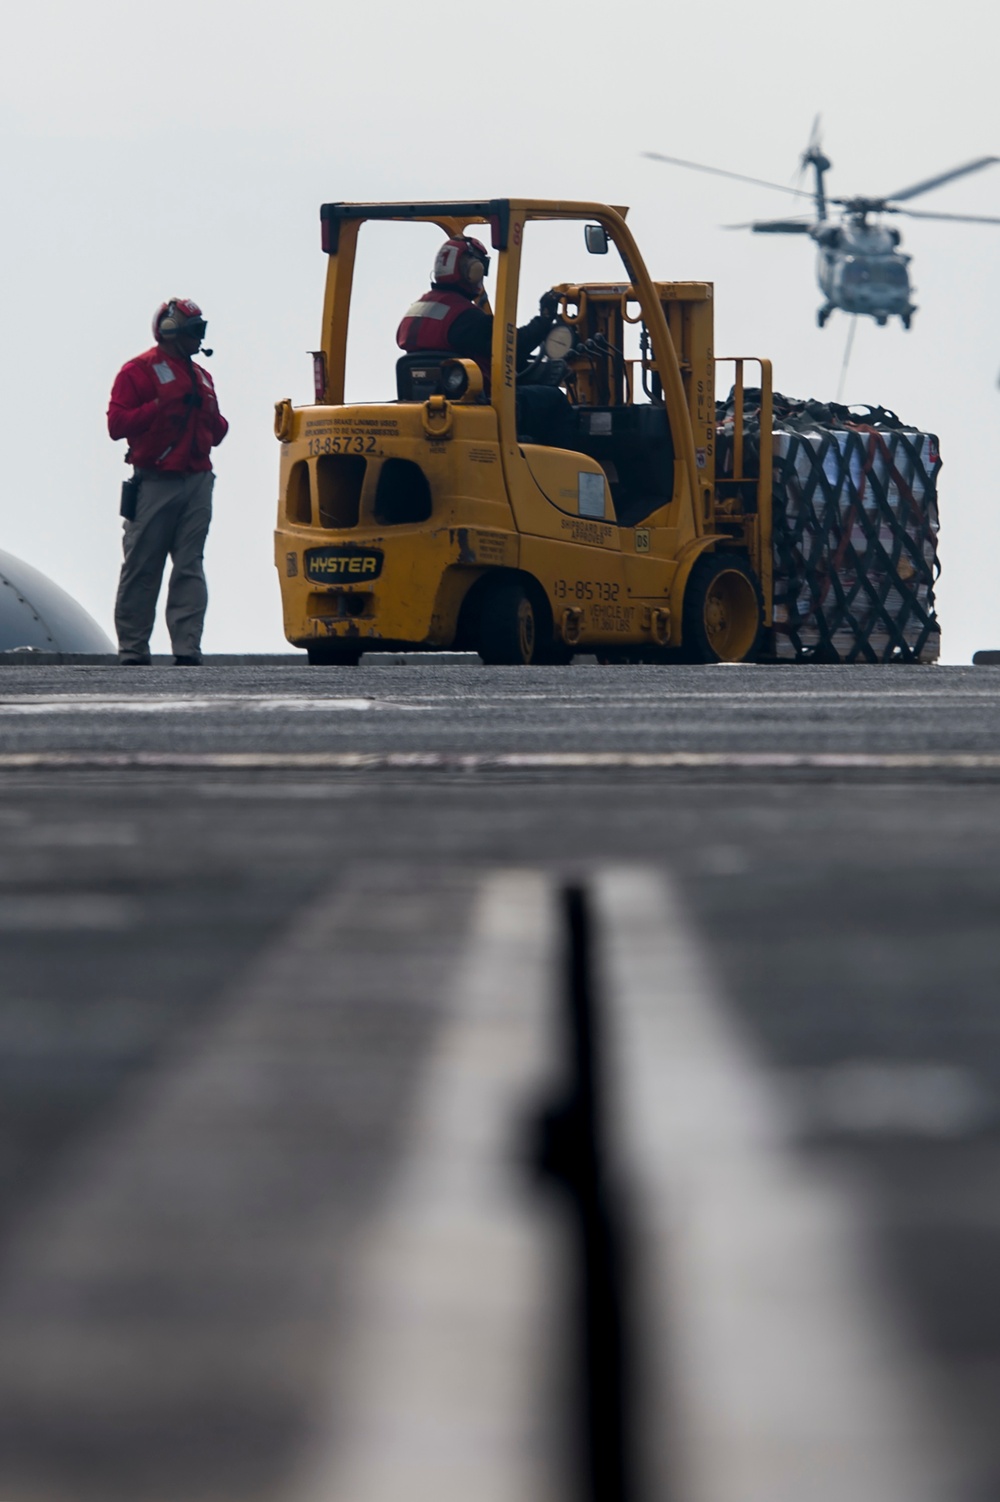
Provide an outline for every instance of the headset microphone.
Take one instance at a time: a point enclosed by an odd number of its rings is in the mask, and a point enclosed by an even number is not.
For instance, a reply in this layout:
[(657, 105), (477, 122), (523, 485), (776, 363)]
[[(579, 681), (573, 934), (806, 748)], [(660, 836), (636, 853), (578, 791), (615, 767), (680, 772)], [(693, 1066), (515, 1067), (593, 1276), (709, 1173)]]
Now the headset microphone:
[(203, 348), (198, 352), (202, 355), (206, 357), (212, 357), (214, 353), (214, 350), (210, 348)]

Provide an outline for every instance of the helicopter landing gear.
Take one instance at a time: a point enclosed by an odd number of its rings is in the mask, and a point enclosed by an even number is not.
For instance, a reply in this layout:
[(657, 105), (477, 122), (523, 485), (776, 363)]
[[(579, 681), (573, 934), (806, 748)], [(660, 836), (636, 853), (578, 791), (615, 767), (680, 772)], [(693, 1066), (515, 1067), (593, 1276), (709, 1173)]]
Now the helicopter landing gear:
[(818, 327), (822, 329), (828, 320), (833, 310), (832, 305), (828, 304), (817, 311), (817, 321)]
[(912, 307), (900, 315), (901, 322), (905, 330), (909, 331), (911, 327), (913, 313), (917, 310)]
[(882, 327), (886, 326), (888, 320), (886, 315), (876, 315), (876, 319), (875, 319), (877, 326)]

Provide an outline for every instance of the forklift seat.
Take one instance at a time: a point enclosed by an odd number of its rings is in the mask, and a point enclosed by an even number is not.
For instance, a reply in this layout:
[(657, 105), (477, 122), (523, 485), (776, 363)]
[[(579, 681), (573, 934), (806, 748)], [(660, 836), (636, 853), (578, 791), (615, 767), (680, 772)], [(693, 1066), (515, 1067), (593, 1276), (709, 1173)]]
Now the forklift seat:
[(441, 381), (441, 369), (444, 362), (455, 357), (452, 351), (430, 351), (429, 352), (405, 353), (396, 362), (397, 400), (401, 402), (423, 402), (433, 395), (442, 394)]

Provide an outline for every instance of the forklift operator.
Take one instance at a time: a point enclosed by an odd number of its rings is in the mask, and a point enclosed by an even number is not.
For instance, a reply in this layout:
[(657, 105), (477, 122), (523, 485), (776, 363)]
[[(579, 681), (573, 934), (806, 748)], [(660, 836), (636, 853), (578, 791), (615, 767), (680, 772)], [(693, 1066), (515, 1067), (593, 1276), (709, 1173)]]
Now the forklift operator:
[[(484, 391), (489, 395), (494, 318), (488, 307), (483, 280), (489, 269), (489, 255), (485, 245), (471, 236), (449, 238), (441, 247), (435, 259), (431, 289), (408, 310), (397, 331), (397, 344), (408, 353), (437, 352), (473, 359), (483, 372)], [(517, 390), (517, 421), (519, 433), (528, 441), (559, 447), (574, 447), (575, 430), (571, 408), (564, 393), (557, 387), (521, 383)], [(558, 295), (550, 290), (541, 295), (538, 315), (517, 331), (516, 358), (519, 369), (550, 331), (558, 308)]]

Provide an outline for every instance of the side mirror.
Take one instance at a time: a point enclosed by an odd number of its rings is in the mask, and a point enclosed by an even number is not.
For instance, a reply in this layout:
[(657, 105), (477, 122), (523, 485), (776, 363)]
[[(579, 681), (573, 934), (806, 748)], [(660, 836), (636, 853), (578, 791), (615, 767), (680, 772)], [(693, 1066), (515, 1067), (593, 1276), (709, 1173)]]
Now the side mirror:
[(609, 247), (608, 235), (604, 227), (598, 224), (586, 224), (585, 229), (585, 242), (587, 251), (592, 254), (607, 254)]

